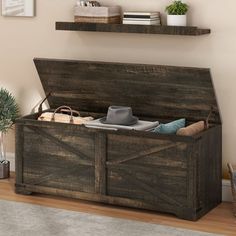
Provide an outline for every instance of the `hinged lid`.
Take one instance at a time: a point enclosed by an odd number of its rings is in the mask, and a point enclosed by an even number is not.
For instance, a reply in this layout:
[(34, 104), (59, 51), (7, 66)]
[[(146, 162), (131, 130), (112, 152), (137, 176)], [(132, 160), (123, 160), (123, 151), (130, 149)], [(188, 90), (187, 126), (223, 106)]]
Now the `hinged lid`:
[(221, 120), (211, 77), (210, 70), (202, 68), (193, 68), (151, 65), (86, 61), (46, 59), (40, 59), (36, 58), (34, 61), (44, 89), (46, 93), (52, 93), (48, 100), (50, 107), (54, 109), (62, 105), (67, 105), (78, 110), (99, 113), (107, 113), (107, 108), (111, 105), (119, 105), (132, 106), (135, 116), (165, 119), (172, 119), (185, 117), (190, 121), (198, 121), (206, 118), (212, 107), (213, 113), (210, 120), (211, 123), (221, 123)]

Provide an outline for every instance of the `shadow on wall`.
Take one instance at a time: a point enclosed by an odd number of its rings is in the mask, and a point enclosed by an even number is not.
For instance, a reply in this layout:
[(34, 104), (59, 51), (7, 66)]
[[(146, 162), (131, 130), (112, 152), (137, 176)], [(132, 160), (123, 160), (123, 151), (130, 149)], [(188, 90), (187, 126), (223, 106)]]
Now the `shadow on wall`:
[[(28, 91), (24, 88), (21, 88), (16, 95), (16, 99), (18, 103), (21, 101), (21, 104), (26, 104), (26, 106), (20, 107), (20, 116), (28, 114), (30, 110), (30, 113), (34, 113), (38, 111), (38, 107), (41, 102), (44, 98), (44, 93), (41, 94), (39, 90), (32, 91)], [(9, 153), (15, 153), (15, 128), (13, 125), (13, 129), (9, 130), (9, 131), (6, 135), (5, 141), (6, 143), (6, 152)], [(44, 104), (43, 109), (48, 109), (47, 104)]]
[[(36, 88), (32, 90), (28, 91), (28, 90), (24, 88), (20, 88), (17, 95), (17, 101), (21, 101), (20, 113), (21, 115), (22, 116), (30, 114), (28, 113), (32, 114), (38, 112), (38, 107), (43, 99), (45, 98), (45, 94), (44, 94), (43, 90), (38, 89)], [(49, 107), (47, 103), (43, 104), (43, 109), (47, 109)]]

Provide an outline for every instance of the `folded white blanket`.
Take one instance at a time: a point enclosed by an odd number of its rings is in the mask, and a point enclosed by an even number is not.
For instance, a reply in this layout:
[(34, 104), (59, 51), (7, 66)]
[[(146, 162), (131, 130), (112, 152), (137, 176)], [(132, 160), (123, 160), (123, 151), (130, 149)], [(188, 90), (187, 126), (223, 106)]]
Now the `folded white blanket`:
[(149, 130), (159, 125), (159, 123), (158, 121), (152, 122), (139, 120), (136, 124), (128, 126), (121, 125), (105, 124), (101, 123), (100, 120), (101, 119), (96, 119), (96, 120), (85, 122), (84, 125), (89, 128), (107, 129), (117, 130), (120, 129), (127, 130), (131, 130), (144, 131)]

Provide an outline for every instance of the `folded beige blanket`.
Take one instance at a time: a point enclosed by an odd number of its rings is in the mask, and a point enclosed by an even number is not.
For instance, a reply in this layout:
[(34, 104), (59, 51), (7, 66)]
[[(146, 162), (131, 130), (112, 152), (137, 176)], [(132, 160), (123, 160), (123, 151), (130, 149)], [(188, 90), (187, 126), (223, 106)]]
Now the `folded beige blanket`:
[(203, 121), (199, 121), (184, 128), (180, 128), (177, 132), (177, 135), (186, 136), (192, 136), (197, 134), (204, 130), (206, 127), (205, 122)]

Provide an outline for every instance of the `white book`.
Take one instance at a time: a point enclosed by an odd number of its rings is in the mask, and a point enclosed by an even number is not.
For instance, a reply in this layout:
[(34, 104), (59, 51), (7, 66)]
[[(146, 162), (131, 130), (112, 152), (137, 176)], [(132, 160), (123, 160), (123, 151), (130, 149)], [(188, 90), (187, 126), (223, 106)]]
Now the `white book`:
[(126, 18), (130, 19), (134, 18), (141, 19), (153, 19), (160, 18), (160, 15), (137, 15), (139, 14), (132, 15), (128, 15), (124, 14), (123, 17)]
[(155, 23), (159, 23), (162, 21), (158, 20), (129, 20), (123, 19), (123, 22), (135, 22), (139, 23), (142, 22), (140, 23), (145, 22)]
[(144, 131), (149, 130), (153, 128), (158, 126), (159, 124), (159, 122), (158, 121), (154, 122), (145, 121), (139, 120), (136, 124), (128, 126), (120, 125), (104, 124), (100, 122), (100, 119), (95, 119), (97, 120), (89, 121), (84, 123), (86, 127), (91, 128), (95, 128), (100, 129), (104, 128), (105, 129), (110, 129), (115, 130), (113, 129), (119, 130), (117, 129), (129, 130), (133, 130)]
[(127, 20), (129, 21), (126, 20), (122, 22), (124, 23), (123, 24), (138, 25), (161, 25), (160, 21), (135, 21)]
[(123, 20), (130, 21), (130, 20), (133, 21), (160, 21), (160, 18), (147, 19), (145, 18), (125, 18), (124, 16)]
[(156, 15), (159, 16), (160, 14), (160, 12), (143, 12), (129, 11), (130, 12), (125, 12), (122, 14), (127, 15), (138, 15), (143, 16), (141, 15), (146, 16), (152, 16)]
[(133, 19), (131, 18), (145, 19), (152, 19), (159, 18), (161, 17), (157, 15), (153, 16), (149, 16), (137, 15), (123, 15), (124, 18)]

